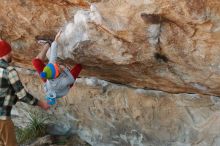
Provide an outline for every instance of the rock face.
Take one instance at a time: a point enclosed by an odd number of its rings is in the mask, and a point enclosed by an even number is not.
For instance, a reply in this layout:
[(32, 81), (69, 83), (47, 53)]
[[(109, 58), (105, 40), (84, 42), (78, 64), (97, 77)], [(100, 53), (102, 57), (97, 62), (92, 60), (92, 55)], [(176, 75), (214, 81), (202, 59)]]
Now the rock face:
[(56, 2), (49, 0), (30, 1), (16, 0), (3, 0), (0, 4), (0, 32), (1, 37), (11, 42), (14, 48), (16, 63), (24, 66), (32, 65), (30, 61), (39, 51), (34, 39), (38, 35), (45, 35), (52, 37), (62, 26), (64, 31), (63, 35), (60, 40), (60, 56), (63, 62), (71, 64), (78, 62), (83, 64), (85, 69), (84, 75), (97, 77), (114, 82), (145, 88), (157, 89), (175, 93), (185, 92), (215, 95), (219, 95), (219, 79), (220, 75), (219, 62), (219, 18), (220, 12), (218, 8), (220, 4), (218, 0), (147, 0), (141, 0), (137, 1), (131, 0), (92, 1), (74, 0), (68, 1), (60, 0)]
[[(56, 128), (59, 133), (70, 133), (77, 134), (85, 141), (94, 146), (216, 146), (220, 145), (219, 140), (220, 132), (220, 128), (219, 124), (220, 120), (220, 101), (219, 97), (195, 94), (172, 94), (160, 91), (137, 89), (111, 83), (93, 78), (80, 78), (76, 83), (67, 97), (59, 99), (57, 106), (52, 107), (49, 113), (54, 119), (50, 121), (57, 124)], [(33, 76), (21, 76), (23, 82), (31, 93), (38, 97), (43, 97), (41, 82)], [(14, 119), (17, 125), (23, 125), (26, 116), (19, 114), (17, 118)], [(18, 103), (18, 109), (22, 111), (25, 106), (20, 106)]]
[[(0, 37), (7, 40), (12, 44), (15, 58), (15, 64), (27, 68), (31, 68), (31, 60), (40, 50), (40, 46), (35, 43), (35, 36), (44, 35), (52, 38), (61, 27), (63, 32), (59, 40), (59, 62), (71, 66), (75, 63), (82, 63), (84, 70), (81, 76), (94, 76), (101, 79), (117, 83), (118, 85), (96, 80), (80, 79), (71, 93), (61, 101), (62, 106), (58, 106), (55, 113), (60, 120), (79, 134), (81, 138), (93, 145), (117, 145), (186, 146), (215, 146), (220, 145), (219, 109), (220, 83), (220, 52), (219, 48), (220, 34), (220, 0), (116, 0), (59, 0), (55, 1), (49, 0), (1, 0), (0, 7)], [(39, 97), (42, 90), (39, 80), (33, 80), (26, 76), (27, 85), (33, 94)]]

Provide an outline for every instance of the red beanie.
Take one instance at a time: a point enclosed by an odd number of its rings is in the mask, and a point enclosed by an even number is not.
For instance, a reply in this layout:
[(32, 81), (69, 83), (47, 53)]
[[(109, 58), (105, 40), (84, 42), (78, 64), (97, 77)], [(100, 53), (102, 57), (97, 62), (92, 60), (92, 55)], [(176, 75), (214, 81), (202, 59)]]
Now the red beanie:
[(0, 39), (0, 57), (2, 57), (10, 53), (12, 49), (11, 50), (11, 46), (5, 41)]

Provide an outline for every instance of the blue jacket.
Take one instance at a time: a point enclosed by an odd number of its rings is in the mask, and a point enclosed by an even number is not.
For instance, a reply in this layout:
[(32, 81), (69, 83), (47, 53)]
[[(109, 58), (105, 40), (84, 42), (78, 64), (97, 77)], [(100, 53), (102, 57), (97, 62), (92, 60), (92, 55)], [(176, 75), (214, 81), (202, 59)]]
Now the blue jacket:
[[(44, 87), (45, 93), (46, 91), (46, 96), (52, 97), (51, 96), (51, 95), (57, 98), (59, 98), (65, 96), (69, 91), (71, 87), (70, 87), (75, 81), (74, 77), (72, 75), (68, 69), (66, 67), (60, 74), (58, 78), (54, 79), (48, 79), (45, 84)], [(54, 41), (52, 44), (50, 50), (49, 48), (50, 54), (49, 59), (49, 63), (55, 63), (57, 58), (57, 46), (58, 46), (56, 42)]]
[(60, 74), (58, 78), (54, 79), (47, 80), (47, 81), (44, 86), (44, 89), (46, 93), (46, 96), (50, 96), (50, 94), (51, 94), (57, 98), (63, 97), (63, 96), (67, 95), (67, 94), (69, 91), (71, 87), (71, 86), (75, 81), (72, 75), (68, 69), (66, 67), (63, 72)]

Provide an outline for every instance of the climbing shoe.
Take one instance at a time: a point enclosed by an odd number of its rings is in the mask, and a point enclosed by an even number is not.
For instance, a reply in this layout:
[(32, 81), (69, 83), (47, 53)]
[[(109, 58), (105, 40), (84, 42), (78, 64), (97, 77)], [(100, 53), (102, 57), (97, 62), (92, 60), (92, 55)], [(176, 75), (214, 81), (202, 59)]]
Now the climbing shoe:
[(42, 45), (43, 45), (47, 43), (51, 46), (51, 45), (54, 40), (51, 38), (47, 36), (36, 36), (35, 39), (37, 42), (38, 43)]

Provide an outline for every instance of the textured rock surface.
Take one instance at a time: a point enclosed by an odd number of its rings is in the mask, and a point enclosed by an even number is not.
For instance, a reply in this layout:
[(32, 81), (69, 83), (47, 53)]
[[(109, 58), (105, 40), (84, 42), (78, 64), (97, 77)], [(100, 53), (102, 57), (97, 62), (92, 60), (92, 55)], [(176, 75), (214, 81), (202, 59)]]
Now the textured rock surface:
[[(102, 81), (82, 79), (78, 81), (69, 95), (59, 103), (63, 106), (55, 107), (50, 114), (55, 114), (59, 123), (64, 126), (63, 130), (71, 130), (91, 144), (97, 146), (107, 145), (158, 146), (215, 146), (220, 145), (219, 107), (220, 83), (220, 52), (219, 47), (220, 37), (220, 4), (219, 0), (116, 0), (59, 0), (55, 1), (49, 0), (1, 0), (0, 7), (0, 37), (10, 41), (13, 47), (16, 65), (31, 68), (31, 60), (40, 50), (34, 39), (37, 35), (46, 35), (52, 38), (59, 29), (63, 27), (63, 33), (59, 41), (59, 56), (62, 63), (71, 65), (78, 62), (84, 65), (83, 75), (96, 77), (113, 82), (128, 85), (129, 87), (107, 83)], [(30, 76), (23, 79), (30, 90), (35, 96), (43, 96), (39, 80), (33, 80)], [(131, 86), (145, 88), (156, 90), (143, 90), (130, 87)], [(25, 120), (22, 116), (19, 120)]]
[[(218, 97), (205, 95), (193, 94), (171, 94), (159, 91), (136, 89), (124, 86), (109, 83), (105, 81), (101, 81), (94, 78), (90, 79), (78, 79), (76, 83), (68, 96), (59, 100), (59, 106), (53, 107), (49, 114), (55, 118), (51, 122), (56, 123), (58, 129), (65, 133), (67, 131), (78, 134), (82, 139), (95, 146), (180, 146), (216, 146), (220, 145), (219, 140), (220, 132), (220, 128), (219, 124), (220, 120), (220, 100)], [(37, 97), (42, 97), (42, 87), (40, 87), (40, 81), (36, 79), (34, 81), (32, 76), (22, 76), (22, 79), (28, 89)], [(17, 125), (22, 124), (26, 121), (24, 116), (20, 114), (15, 120)], [(19, 113), (25, 113), (21, 110), (18, 110)], [(19, 107), (24, 109), (24, 105)]]
[[(3, 0), (0, 4), (0, 32), (1, 37), (11, 41), (14, 47), (16, 62), (26, 66), (31, 64), (30, 60), (36, 55), (39, 50), (34, 41), (35, 36), (42, 34), (52, 37), (63, 26), (67, 30), (60, 41), (60, 45), (62, 50), (61, 58), (66, 59), (65, 63), (81, 62), (86, 69), (83, 75), (90, 75), (111, 81), (135, 86), (155, 89), (178, 93), (181, 92), (195, 92), (205, 94), (219, 95), (219, 79), (220, 75), (219, 62), (219, 26), (220, 13), (219, 8), (220, 4), (218, 0), (138, 0), (140, 1), (128, 0), (87, 1), (79, 0), (67, 1), (61, 0), (54, 2), (50, 0), (29, 1), (19, 0)], [(145, 19), (146, 14), (158, 14), (159, 16), (153, 16), (152, 20)], [(90, 2), (97, 2), (90, 8)], [(159, 20), (153, 20), (159, 18)]]
[(81, 140), (80, 139), (79, 137), (75, 135), (68, 138), (64, 137), (52, 136), (48, 135), (42, 138), (40, 138), (33, 143), (34, 144), (26, 145), (29, 146), (90, 146), (90, 145), (86, 143)]

